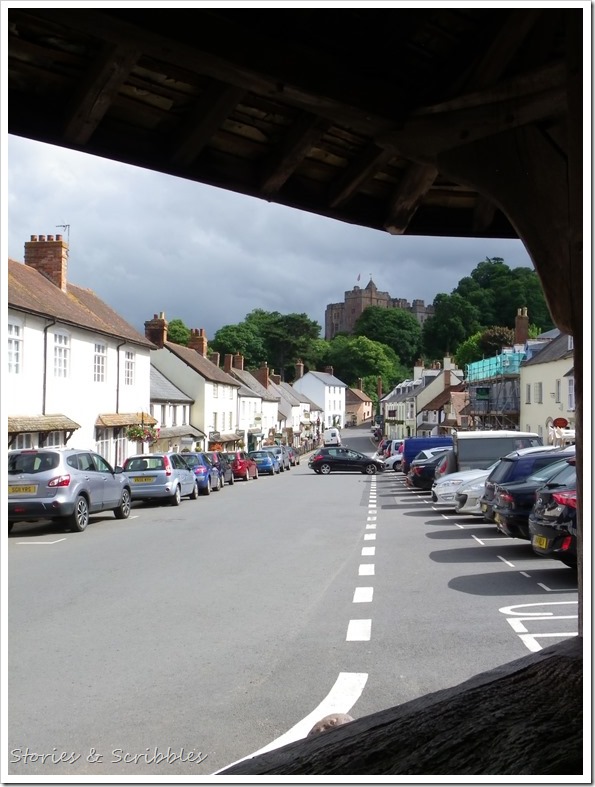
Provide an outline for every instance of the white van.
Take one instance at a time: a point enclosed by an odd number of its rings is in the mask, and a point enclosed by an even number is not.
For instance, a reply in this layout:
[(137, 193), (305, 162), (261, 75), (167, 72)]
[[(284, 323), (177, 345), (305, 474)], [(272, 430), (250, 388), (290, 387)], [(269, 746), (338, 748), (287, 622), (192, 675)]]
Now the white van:
[(511, 430), (477, 430), (479, 431), (457, 432), (453, 433), (453, 444), (456, 467), (447, 471), (448, 473), (462, 470), (486, 468), (496, 460), (516, 450), (533, 447), (542, 446), (544, 440), (536, 433)]
[(336, 446), (341, 445), (341, 441), (340, 432), (337, 428), (330, 428), (324, 430), (323, 435), (323, 443), (325, 447), (330, 446)]

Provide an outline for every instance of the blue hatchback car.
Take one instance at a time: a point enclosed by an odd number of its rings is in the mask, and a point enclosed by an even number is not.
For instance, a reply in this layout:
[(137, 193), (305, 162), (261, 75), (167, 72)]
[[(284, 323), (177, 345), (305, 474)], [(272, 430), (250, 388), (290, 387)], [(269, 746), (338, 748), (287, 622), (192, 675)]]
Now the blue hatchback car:
[(218, 491), (223, 487), (223, 482), (218, 469), (204, 452), (185, 452), (181, 454), (186, 463), (190, 466), (195, 475), (198, 492), (203, 495), (208, 495), (213, 491)]
[(256, 463), (259, 474), (268, 474), (272, 475), (279, 474), (281, 470), (279, 461), (276, 455), (272, 451), (262, 450), (256, 450), (249, 452), (248, 456)]

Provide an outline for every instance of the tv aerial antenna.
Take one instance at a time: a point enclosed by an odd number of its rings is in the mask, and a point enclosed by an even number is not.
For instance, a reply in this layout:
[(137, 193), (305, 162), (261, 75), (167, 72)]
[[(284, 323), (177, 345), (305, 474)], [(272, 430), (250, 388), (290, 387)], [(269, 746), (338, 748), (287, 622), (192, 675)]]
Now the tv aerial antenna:
[(67, 239), (67, 243), (69, 244), (70, 225), (68, 224), (65, 224), (61, 225), (56, 225), (56, 228), (66, 229)]

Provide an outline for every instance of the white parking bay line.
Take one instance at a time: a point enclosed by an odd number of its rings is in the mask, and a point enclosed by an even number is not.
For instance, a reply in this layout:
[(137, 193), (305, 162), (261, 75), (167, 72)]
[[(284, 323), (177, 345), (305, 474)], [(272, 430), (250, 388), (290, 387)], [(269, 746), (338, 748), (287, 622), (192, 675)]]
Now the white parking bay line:
[(59, 543), (66, 540), (66, 538), (62, 538), (54, 541), (49, 541), (35, 542), (31, 541), (23, 542), (16, 542), (17, 544), (24, 545), (51, 545)]
[(371, 637), (371, 619), (353, 619), (349, 621), (347, 633), (346, 637), (346, 641), (369, 641)]
[(360, 564), (358, 573), (360, 576), (367, 575), (374, 575), (375, 571), (375, 567), (374, 564)]
[(374, 587), (356, 587), (355, 590), (352, 603), (368, 603), (372, 602), (373, 598)]
[(347, 714), (359, 699), (365, 687), (368, 677), (368, 673), (355, 673), (341, 672), (332, 688), (324, 700), (310, 713), (285, 733), (265, 746), (241, 759), (227, 765), (212, 775), (217, 775), (233, 765), (261, 754), (281, 747), (289, 743), (305, 738), (314, 725), (321, 719), (332, 713), (342, 713)]

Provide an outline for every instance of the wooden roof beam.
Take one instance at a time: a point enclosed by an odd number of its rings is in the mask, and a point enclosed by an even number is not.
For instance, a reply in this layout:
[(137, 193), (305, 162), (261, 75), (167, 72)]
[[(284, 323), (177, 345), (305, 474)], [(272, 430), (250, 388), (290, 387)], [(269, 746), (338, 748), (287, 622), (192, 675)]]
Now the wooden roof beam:
[(309, 113), (301, 113), (291, 126), (281, 144), (274, 150), (265, 166), (260, 188), (264, 196), (271, 196), (279, 191), (311, 150), (326, 132), (331, 124), (317, 116)]
[(79, 84), (72, 102), (70, 111), (65, 123), (64, 138), (67, 143), (83, 147), (89, 140), (100, 123), (125, 80), (140, 57), (140, 51), (126, 46), (105, 46), (101, 56), (94, 63), (89, 73)]
[(171, 140), (172, 150), (169, 158), (172, 163), (178, 165), (189, 165), (197, 158), (202, 150), (240, 101), (245, 92), (242, 88), (230, 87), (214, 80), (196, 102), (191, 111), (189, 116), (180, 129), (173, 135)]

